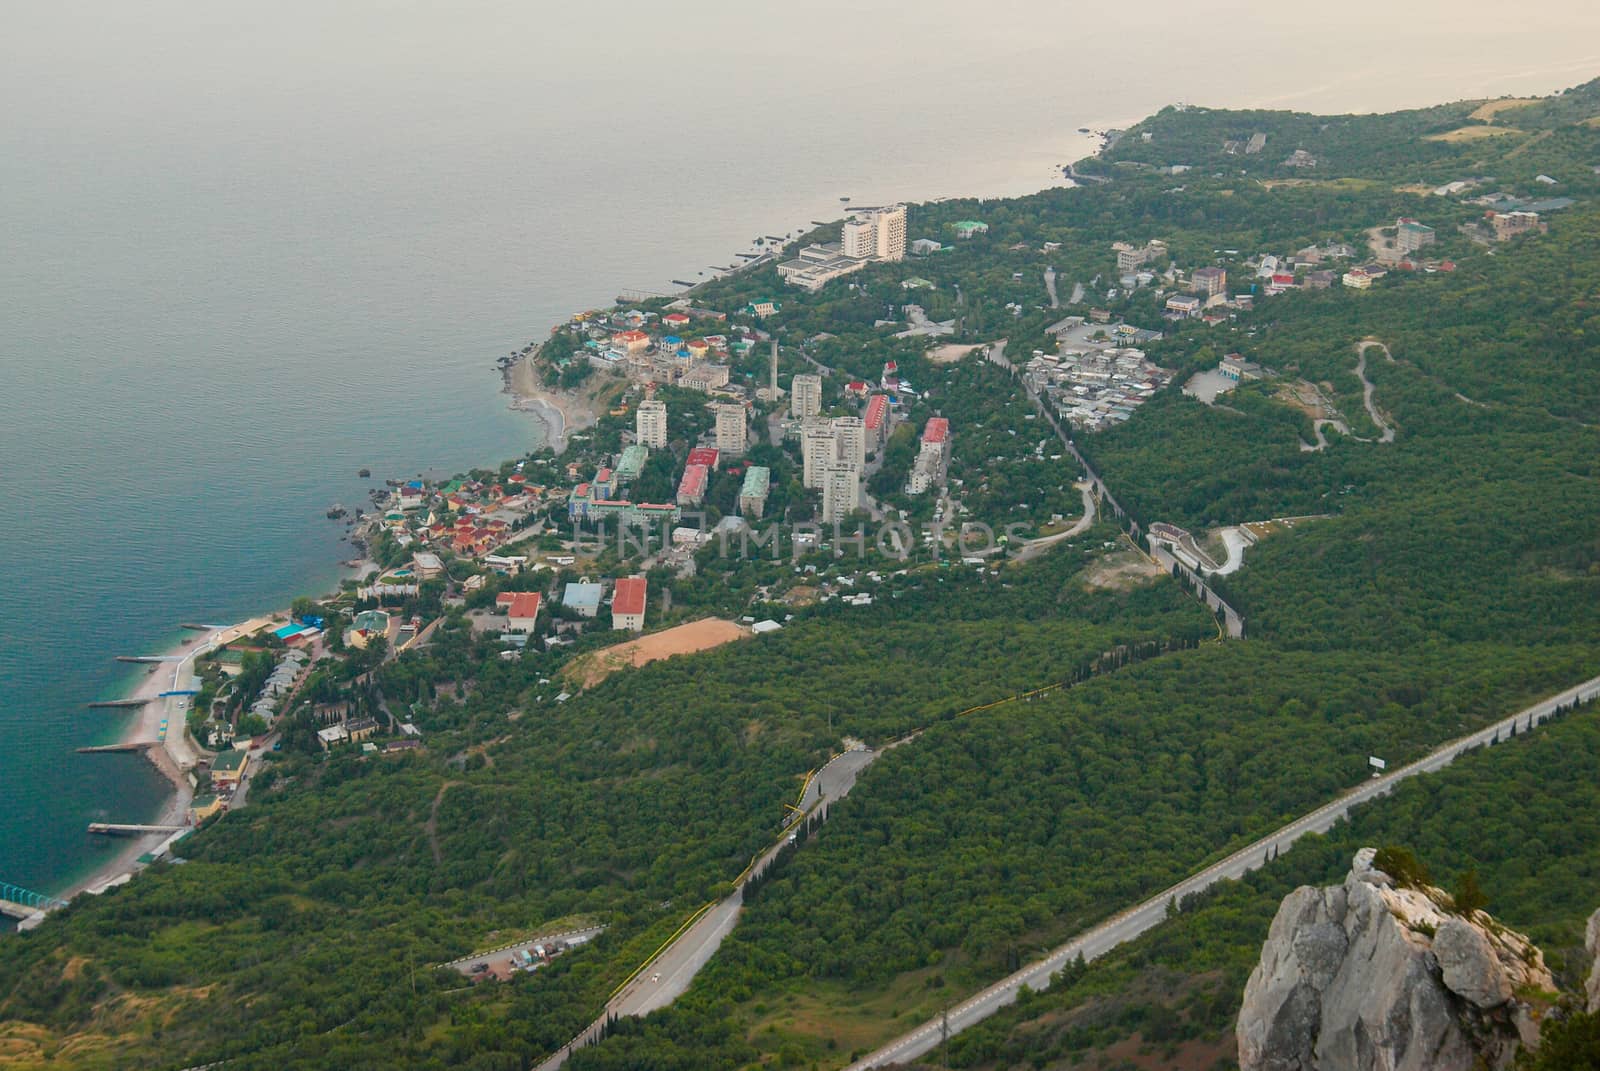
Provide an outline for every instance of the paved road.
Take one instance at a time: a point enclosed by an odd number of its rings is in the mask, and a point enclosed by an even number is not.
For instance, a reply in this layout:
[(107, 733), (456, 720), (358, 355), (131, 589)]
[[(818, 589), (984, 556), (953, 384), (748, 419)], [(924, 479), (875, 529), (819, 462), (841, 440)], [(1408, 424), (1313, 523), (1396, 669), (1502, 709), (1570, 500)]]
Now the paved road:
[(914, 1059), (936, 1048), (947, 1031), (951, 1035), (984, 1019), (1013, 1002), (1022, 985), (1038, 991), (1048, 987), (1051, 976), (1079, 956), (1090, 961), (1155, 927), (1165, 919), (1168, 903), (1201, 891), (1221, 880), (1238, 878), (1262, 865), (1269, 851), (1282, 851), (1306, 833), (1324, 833), (1356, 806), (1391, 792), (1399, 782), (1421, 774), (1439, 771), (1464, 752), (1488, 743), (1513, 729), (1525, 732), (1549, 718), (1556, 708), (1580, 699), (1590, 701), (1600, 696), (1600, 677), (1595, 677), (1467, 736), (1444, 745), (1423, 758), (1382, 777), (1369, 780), (1338, 799), (1298, 819), (1051, 951), (1045, 958), (1009, 976), (948, 1011), (946, 1021), (931, 1020), (848, 1067), (852, 1071), (884, 1067)]
[[(787, 830), (739, 878), (732, 893), (712, 907), (666, 946), (639, 974), (607, 1002), (605, 1012), (568, 1045), (539, 1064), (537, 1071), (554, 1071), (565, 1063), (573, 1050), (595, 1042), (608, 1016), (642, 1016), (670, 1004), (683, 993), (735, 926), (742, 908), (745, 882), (765, 871), (790, 839)], [(827, 806), (850, 793), (860, 772), (883, 752), (862, 748), (849, 750), (834, 758), (813, 776), (802, 794), (800, 808), (805, 814)]]
[(1016, 556), (1016, 561), (1023, 562), (1031, 560), (1061, 541), (1070, 539), (1088, 530), (1094, 523), (1096, 516), (1096, 507), (1091, 484), (1086, 481), (1079, 481), (1075, 485), (1080, 491), (1084, 509), (1083, 517), (1069, 528), (1056, 534), (1028, 541)]
[(1050, 301), (1050, 305), (1052, 309), (1057, 309), (1061, 306), (1057, 295), (1056, 282), (1056, 274), (1053, 268), (1048, 268), (1044, 273), (1044, 280)]

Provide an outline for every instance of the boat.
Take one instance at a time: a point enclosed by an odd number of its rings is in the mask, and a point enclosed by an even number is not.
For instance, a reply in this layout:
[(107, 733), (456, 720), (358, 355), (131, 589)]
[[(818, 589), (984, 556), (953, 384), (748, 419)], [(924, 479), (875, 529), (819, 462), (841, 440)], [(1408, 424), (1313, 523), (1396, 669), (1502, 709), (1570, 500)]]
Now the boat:
[(1080, 134), (1087, 134), (1091, 133), (1091, 129), (1086, 127), (1082, 127), (1077, 129)]
[(370, 469), (366, 468), (361, 468), (358, 472), (358, 478), (370, 478), (371, 474)]

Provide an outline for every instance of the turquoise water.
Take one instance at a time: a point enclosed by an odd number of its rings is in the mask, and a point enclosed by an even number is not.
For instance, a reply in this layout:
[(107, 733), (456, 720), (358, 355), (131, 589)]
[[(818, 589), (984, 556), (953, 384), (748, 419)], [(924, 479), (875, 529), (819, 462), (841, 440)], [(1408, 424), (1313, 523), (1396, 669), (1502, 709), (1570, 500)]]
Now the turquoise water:
[[(87, 701), (117, 695), (134, 678), (111, 657), (170, 645), (180, 621), (232, 621), (331, 586), (349, 549), (323, 512), (332, 502), (365, 505), (364, 466), (378, 479), (494, 461), (537, 444), (538, 424), (506, 409), (491, 363), (571, 311), (726, 263), (756, 235), (788, 231), (837, 214), (838, 199), (1018, 194), (1052, 182), (1052, 166), (1089, 150), (1074, 130), (1135, 118), (1176, 99), (1199, 99), (1227, 61), (1229, 104), (1279, 103), (1331, 109), (1398, 106), (1462, 95), (1549, 90), (1600, 65), (1581, 44), (1600, 39), (1600, 15), (1584, 0), (1545, 4), (1507, 31), (1490, 20), (1445, 34), (1382, 6), (1387, 40), (1425, 32), (1431, 45), (1400, 86), (1371, 76), (1368, 20), (1327, 28), (1320, 12), (1195, 24), (1174, 0), (1126, 11), (1102, 4), (1062, 19), (1060, 4), (1023, 0), (972, 27), (970, 5), (936, 0), (914, 18), (834, 0), (783, 10), (699, 0), (680, 5), (621, 4), (553, 12), (508, 2), (412, 9), (294, 2), (265, 6), (155, 1), (132, 6), (64, 2), (9, 10), (0, 55), (0, 480), (6, 520), (0, 533), (0, 881), (58, 890), (115, 851), (81, 832), (93, 819), (137, 820), (157, 810), (165, 785), (136, 757), (74, 755), (72, 748), (110, 738), (125, 716), (84, 710)], [(1138, 78), (1109, 78), (1094, 42), (1138, 40)], [(1314, 71), (1284, 95), (1280, 71)], [(1272, 65), (1230, 61), (1271, 53)]]

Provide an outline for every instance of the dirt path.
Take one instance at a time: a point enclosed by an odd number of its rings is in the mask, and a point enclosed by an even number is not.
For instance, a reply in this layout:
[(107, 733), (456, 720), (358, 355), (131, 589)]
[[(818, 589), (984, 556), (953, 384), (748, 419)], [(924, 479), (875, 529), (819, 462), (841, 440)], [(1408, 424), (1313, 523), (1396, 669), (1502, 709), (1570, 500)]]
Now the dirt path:
[(1374, 347), (1380, 349), (1389, 363), (1396, 363), (1385, 343), (1370, 339), (1358, 344), (1358, 360), (1355, 372), (1363, 387), (1363, 402), (1371, 420), (1380, 431), (1379, 443), (1392, 443), (1395, 438), (1395, 429), (1384, 418), (1374, 403), (1374, 385), (1365, 375), (1367, 350)]
[(708, 618), (677, 626), (583, 656), (573, 661), (564, 671), (565, 676), (584, 688), (593, 687), (617, 670), (629, 667), (638, 667), (659, 659), (707, 650), (751, 634), (735, 622), (713, 618)]
[(436, 866), (442, 864), (442, 854), (437, 835), (437, 820), (439, 808), (446, 793), (450, 788), (462, 783), (458, 781), (446, 781), (440, 787), (431, 805), (429, 817), (424, 825), (424, 830), (427, 835), (433, 860)]

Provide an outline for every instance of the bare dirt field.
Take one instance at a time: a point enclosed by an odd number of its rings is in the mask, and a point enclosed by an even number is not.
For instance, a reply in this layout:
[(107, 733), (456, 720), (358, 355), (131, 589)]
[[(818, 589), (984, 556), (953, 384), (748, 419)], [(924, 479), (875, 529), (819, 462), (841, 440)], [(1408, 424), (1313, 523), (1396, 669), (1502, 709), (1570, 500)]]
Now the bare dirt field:
[(935, 364), (947, 364), (957, 362), (980, 347), (969, 344), (945, 344), (931, 348), (926, 354), (927, 359)]
[(1501, 135), (1526, 133), (1518, 128), (1482, 125), (1463, 127), (1440, 134), (1428, 135), (1427, 140), (1453, 143), (1477, 140)]
[(1532, 98), (1507, 98), (1499, 100), (1486, 101), (1470, 114), (1469, 118), (1485, 122), (1493, 122), (1500, 112), (1539, 103), (1538, 99)]
[(656, 660), (710, 649), (749, 635), (746, 629), (731, 621), (709, 618), (678, 626), (589, 654), (577, 659), (563, 671), (565, 676), (584, 688), (591, 688), (619, 669), (642, 666)]
[(1157, 563), (1135, 551), (1130, 549), (1116, 551), (1096, 561), (1085, 570), (1084, 579), (1087, 586), (1094, 589), (1125, 590), (1139, 586), (1165, 574), (1165, 570)]

